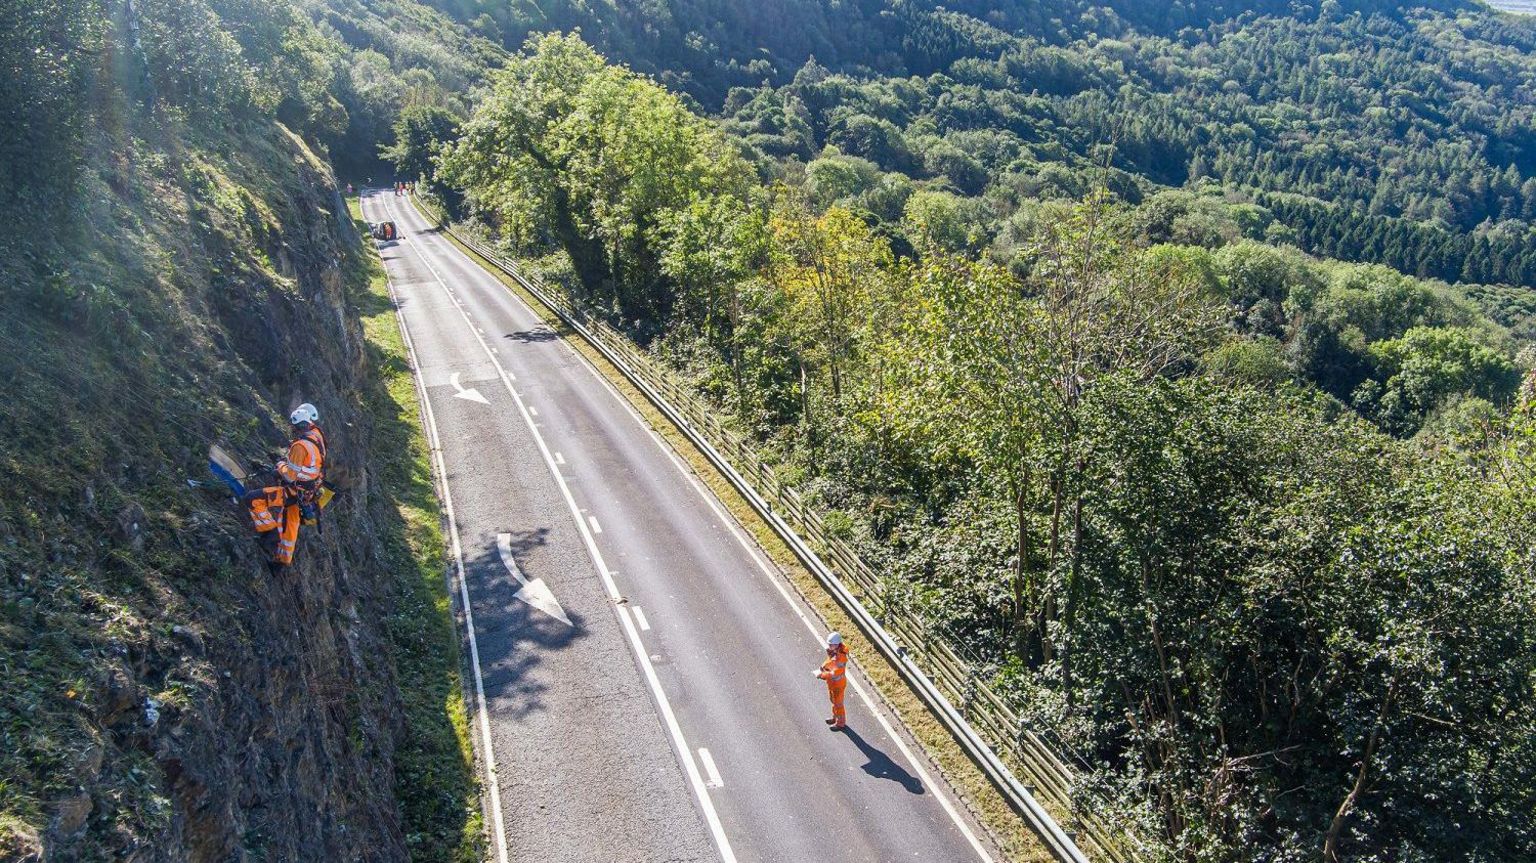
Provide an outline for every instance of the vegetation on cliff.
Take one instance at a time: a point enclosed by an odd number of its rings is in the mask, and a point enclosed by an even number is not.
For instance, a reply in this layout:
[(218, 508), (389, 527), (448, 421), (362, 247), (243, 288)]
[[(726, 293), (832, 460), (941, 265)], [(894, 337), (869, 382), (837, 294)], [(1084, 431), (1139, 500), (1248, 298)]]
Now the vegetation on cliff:
[[(0, 433), (0, 679), (0, 856), (7, 860), (478, 859), (479, 810), (431, 486), (392, 320), (321, 148), (345, 139), (349, 96), (335, 70), (353, 52), (291, 4), (149, 0), (126, 4), (23, 0), (0, 9), (0, 51), (10, 92), (0, 112), (0, 222), (7, 226), (7, 253), (0, 256), (0, 373), (7, 380)], [(321, 531), (305, 531), (296, 568), (275, 578), (267, 572), (243, 514), (218, 491), (201, 487), (207, 444), (217, 439), (251, 460), (283, 442), (282, 417), (300, 399), (318, 403), (331, 446), (330, 477), (342, 490)]]

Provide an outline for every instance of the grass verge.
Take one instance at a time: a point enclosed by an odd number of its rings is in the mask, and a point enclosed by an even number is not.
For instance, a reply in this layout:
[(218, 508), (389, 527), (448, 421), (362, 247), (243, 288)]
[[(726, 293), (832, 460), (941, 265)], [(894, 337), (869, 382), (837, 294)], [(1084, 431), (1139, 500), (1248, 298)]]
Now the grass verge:
[[(448, 564), (436, 489), (413, 377), (381, 262), (365, 239), (366, 292), (354, 297), (377, 382), (364, 400), (375, 424), (370, 465), (383, 496), (394, 505), (398, 519), (387, 520), (381, 538), (384, 560), (396, 579), (396, 606), (386, 628), (394, 648), (405, 729), (395, 755), (395, 784), (412, 861), (475, 863), (484, 858), (485, 838), (478, 777), (470, 734), (468, 709), (462, 685), (460, 644), (445, 574)], [(363, 221), (356, 198), (347, 201), (354, 221)]]
[(874, 685), (881, 700), (896, 714), (924, 751), (930, 763), (946, 779), (965, 805), (989, 832), (1006, 859), (1030, 863), (1053, 860), (1045, 847), (899, 674), (865, 639), (861, 631), (787, 546), (701, 451), (599, 352), (523, 286), (445, 231), (442, 235), (489, 272), (531, 308), (599, 371), (688, 465), (789, 580), (829, 627), (845, 634), (860, 633), (849, 641), (858, 665)]

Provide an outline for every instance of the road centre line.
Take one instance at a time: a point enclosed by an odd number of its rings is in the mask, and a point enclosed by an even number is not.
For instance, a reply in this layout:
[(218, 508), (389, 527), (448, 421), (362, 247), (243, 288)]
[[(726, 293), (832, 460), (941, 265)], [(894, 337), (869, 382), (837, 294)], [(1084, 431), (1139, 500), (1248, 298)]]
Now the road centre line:
[(481, 730), (486, 772), (491, 800), (490, 808), (496, 836), (497, 860), (501, 863), (509, 863), (495, 758), (476, 636), (465, 575), (461, 541), (457, 528), (446, 469), (442, 456), (441, 440), (429, 399), (419, 374), (421, 367), (391, 278), (385, 268), (386, 284), (395, 307), (397, 322), (414, 372), (413, 379), (425, 421), (430, 455), (436, 470), (436, 478), (441, 486), (445, 517), (448, 523), (455, 566), (474, 676), (478, 718)]
[[(761, 552), (745, 537), (743, 528), (720, 507), (713, 494), (618, 390), (616, 386), (599, 372), (589, 358), (566, 342), (566, 347), (581, 360), (581, 364), (625, 410), (672, 462), (764, 574), (806, 627), (819, 642), (825, 633), (805, 612), (802, 599), (797, 599), (784, 584), (785, 576), (770, 566), (764, 559)], [(923, 783), (933, 790), (942, 807), (967, 840), (982, 862), (993, 863), (993, 858), (962, 816), (943, 788), (933, 780), (928, 770), (887, 719), (868, 690), (855, 677), (849, 677), (852, 687), (869, 712), (892, 740)], [(471, 259), (471, 264), (484, 270), (484, 266)]]
[[(673, 709), (648, 654), (641, 643), (637, 628), (624, 606), (616, 602), (615, 607), (631, 648), (644, 673), (707, 823), (724, 863), (736, 863), (736, 858)], [(475, 338), (500, 374), (504, 385), (514, 399), (550, 471), (565, 499), (582, 538), (611, 599), (616, 601), (622, 598), (593, 536), (582, 519), (580, 510), (565, 479), (556, 466), (550, 450), (532, 419), (527, 406), (512, 385), (510, 377), (479, 333)], [(441, 287), (447, 289), (447, 282), (411, 238), (405, 243), (413, 249)], [(458, 311), (473, 331), (474, 326), (467, 313), (460, 306)]]

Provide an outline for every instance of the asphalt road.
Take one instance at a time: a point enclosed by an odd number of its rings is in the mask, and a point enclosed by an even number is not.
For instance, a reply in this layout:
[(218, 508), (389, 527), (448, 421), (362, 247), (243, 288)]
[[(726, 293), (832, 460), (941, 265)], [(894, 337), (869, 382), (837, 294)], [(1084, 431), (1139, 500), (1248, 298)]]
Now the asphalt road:
[(467, 631), (484, 707), (476, 720), (477, 745), (492, 768), (487, 782), (494, 860), (527, 861), (984, 861), (992, 850), (894, 718), (869, 697), (870, 683), (851, 667), (847, 732), (828, 732), (826, 686), (811, 675), (824, 657), (816, 617), (678, 459), (604, 380), (512, 293), (431, 228), (406, 200), (384, 191), (364, 195), (363, 210), (371, 221), (395, 220), (403, 237), (380, 248), (413, 350), (452, 511), (450, 519), (472, 622)]

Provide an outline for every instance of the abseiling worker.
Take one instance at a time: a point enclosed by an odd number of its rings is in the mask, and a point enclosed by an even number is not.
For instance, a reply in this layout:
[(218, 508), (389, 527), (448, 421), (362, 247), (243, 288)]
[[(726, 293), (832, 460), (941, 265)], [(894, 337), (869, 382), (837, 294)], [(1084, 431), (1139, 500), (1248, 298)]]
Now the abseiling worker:
[(844, 700), (846, 685), (846, 668), (848, 660), (848, 652), (839, 633), (833, 631), (826, 638), (826, 654), (828, 658), (815, 673), (818, 678), (826, 681), (832, 708), (832, 716), (824, 721), (835, 731), (846, 728), (846, 714)]
[(317, 494), (323, 478), (326, 447), (324, 435), (318, 424), (318, 410), (311, 403), (303, 403), (290, 416), (292, 442), (291, 440), (287, 457), (277, 463), (276, 470), (283, 482), (311, 499)]
[(312, 520), (317, 509), (316, 502), (322, 485), (326, 452), (325, 438), (318, 424), (318, 411), (312, 404), (303, 403), (290, 416), (292, 438), (286, 457), (278, 461), (274, 468), (280, 484), (251, 492), (246, 496), (254, 528), (260, 535), (276, 531), (277, 541), (271, 549), (271, 564), (275, 570), (292, 564), (301, 521), (307, 518)]

